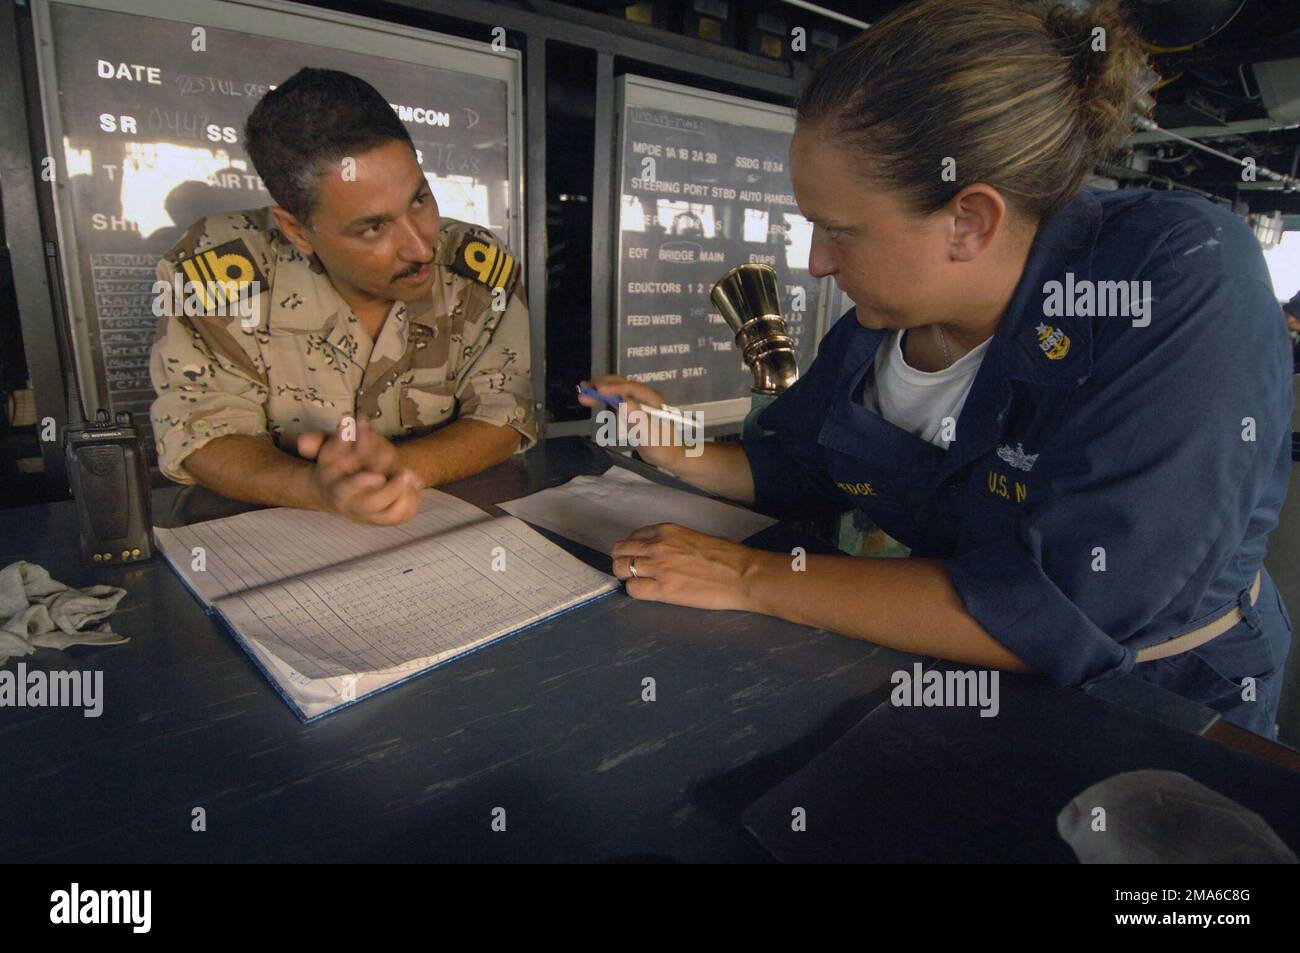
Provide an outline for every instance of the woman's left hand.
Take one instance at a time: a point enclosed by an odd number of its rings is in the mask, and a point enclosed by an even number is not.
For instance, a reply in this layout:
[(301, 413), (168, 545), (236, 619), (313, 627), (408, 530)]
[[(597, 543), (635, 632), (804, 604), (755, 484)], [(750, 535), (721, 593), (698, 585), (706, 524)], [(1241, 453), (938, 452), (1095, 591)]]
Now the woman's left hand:
[[(614, 575), (626, 582), (626, 591), (634, 598), (706, 609), (749, 610), (748, 587), (758, 564), (759, 551), (725, 539), (704, 534), (673, 523), (661, 523), (636, 529), (628, 538), (615, 544), (611, 552)], [(636, 558), (636, 576), (631, 573), (632, 558)]]

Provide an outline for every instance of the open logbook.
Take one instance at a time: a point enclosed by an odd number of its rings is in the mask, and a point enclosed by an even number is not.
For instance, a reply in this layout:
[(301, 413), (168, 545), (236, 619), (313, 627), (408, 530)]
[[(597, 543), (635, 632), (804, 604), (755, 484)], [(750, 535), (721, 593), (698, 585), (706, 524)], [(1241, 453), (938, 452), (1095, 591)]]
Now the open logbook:
[(418, 515), (394, 528), (359, 525), (336, 515), (283, 508), (265, 509), (175, 529), (154, 528), (159, 549), (184, 582), (227, 626), (286, 701), (306, 721), (314, 720), (459, 656), (619, 588), (617, 579), (587, 566), (512, 516), (495, 517), (442, 491), (425, 490)]

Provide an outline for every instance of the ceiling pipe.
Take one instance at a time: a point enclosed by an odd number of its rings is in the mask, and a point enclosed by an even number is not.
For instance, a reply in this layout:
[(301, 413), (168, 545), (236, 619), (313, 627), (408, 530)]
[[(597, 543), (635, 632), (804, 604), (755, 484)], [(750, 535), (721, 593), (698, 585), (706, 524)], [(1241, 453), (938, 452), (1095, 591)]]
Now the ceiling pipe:
[(1247, 159), (1241, 159), (1169, 130), (1164, 130), (1153, 121), (1143, 116), (1135, 116), (1135, 123), (1146, 132), (1160, 133), (1166, 138), (1177, 141), (1242, 167), (1252, 166), (1257, 177), (1262, 177), (1280, 183), (1281, 187), (1289, 191), (1300, 189), (1300, 180), (1292, 176), (1276, 172), (1266, 167), (1255, 164)]
[(1270, 119), (1252, 119), (1238, 121), (1216, 126), (1197, 126), (1166, 130), (1153, 124), (1152, 130), (1133, 134), (1128, 141), (1128, 145), (1138, 145), (1181, 138), (1186, 139), (1227, 137), (1242, 134), (1279, 131), (1296, 128), (1300, 123), (1280, 123)]
[(788, 5), (793, 6), (829, 19), (835, 20), (860, 29), (867, 29), (870, 25), (869, 23), (803, 0), (781, 0)]

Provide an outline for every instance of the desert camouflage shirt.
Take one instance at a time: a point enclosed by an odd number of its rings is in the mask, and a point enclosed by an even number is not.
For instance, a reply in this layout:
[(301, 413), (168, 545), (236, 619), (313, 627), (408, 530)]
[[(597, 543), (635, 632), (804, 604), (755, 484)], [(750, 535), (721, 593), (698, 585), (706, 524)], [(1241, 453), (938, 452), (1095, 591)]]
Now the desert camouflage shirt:
[(314, 257), (309, 261), (276, 228), (269, 208), (207, 216), (194, 224), (157, 265), (157, 277), (166, 287), (149, 369), (157, 397), (150, 410), (160, 467), (169, 478), (182, 483), (196, 482), (181, 466), (186, 455), (224, 434), (271, 434), (284, 449), (293, 447), (281, 438), (308, 431), (333, 431), (343, 417), (364, 418), (391, 439), (424, 434), (458, 418), (511, 426), (522, 434), (520, 453), (537, 443), (537, 425), (531, 396), (528, 311), (516, 261), (484, 228), (444, 218), (434, 260), (435, 277), (430, 293), (415, 302), (395, 302), (373, 343)]

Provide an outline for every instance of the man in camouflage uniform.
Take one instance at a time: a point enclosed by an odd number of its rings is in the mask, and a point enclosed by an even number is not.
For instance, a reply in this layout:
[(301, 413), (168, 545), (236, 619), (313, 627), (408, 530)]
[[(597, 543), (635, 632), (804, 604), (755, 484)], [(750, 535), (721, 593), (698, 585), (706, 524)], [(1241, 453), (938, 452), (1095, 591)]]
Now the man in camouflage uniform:
[[(419, 488), (469, 476), (531, 447), (538, 439), (530, 385), (528, 313), (516, 259), (483, 228), (440, 217), (405, 130), (382, 96), (362, 81), (334, 70), (303, 70), (261, 100), (245, 127), (248, 150), (277, 206), (209, 216), (195, 223), (157, 266), (161, 316), (150, 365), (157, 396), (151, 411), (161, 470), (178, 483), (198, 482), (238, 500), (336, 511), (362, 522), (400, 523), (416, 512)], [(302, 110), (335, 102), (326, 119), (303, 123)]]

